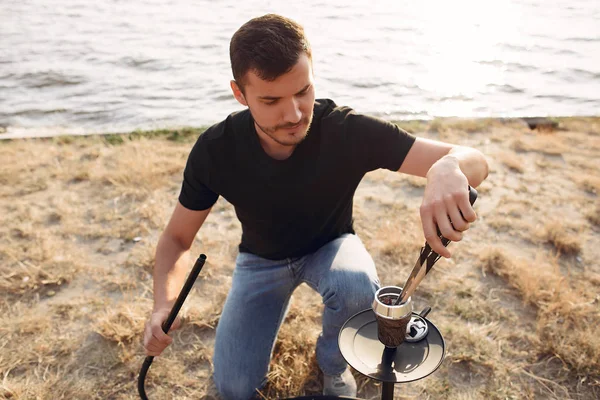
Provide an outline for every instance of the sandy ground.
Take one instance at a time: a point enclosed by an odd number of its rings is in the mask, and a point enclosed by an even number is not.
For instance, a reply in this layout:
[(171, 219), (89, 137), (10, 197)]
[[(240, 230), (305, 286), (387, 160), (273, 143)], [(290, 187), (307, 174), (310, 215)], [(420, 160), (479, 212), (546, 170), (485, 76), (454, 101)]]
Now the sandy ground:
[[(490, 159), (490, 177), (478, 188), (480, 196), (475, 206), (479, 218), (461, 243), (452, 243), (453, 259), (439, 261), (414, 295), (415, 309), (432, 306), (430, 318), (446, 339), (446, 357), (438, 371), (421, 381), (396, 386), (396, 399), (600, 399), (600, 212), (599, 195), (600, 118), (563, 118), (556, 129), (530, 129), (520, 120), (442, 120), (399, 123), (417, 135), (477, 147)], [(136, 399), (136, 378), (144, 357), (141, 345), (142, 327), (151, 307), (151, 273), (156, 243), (177, 199), (183, 167), (198, 130), (192, 129), (117, 135), (0, 141), (0, 399)], [(230, 204), (220, 198), (197, 237), (191, 254), (207, 253), (208, 261), (184, 307), (185, 325), (174, 334), (175, 342), (151, 367), (146, 386), (151, 399), (217, 398), (210, 378), (214, 331), (229, 285), (241, 229)], [(365, 177), (355, 197), (355, 228), (374, 258), (383, 285), (401, 285), (408, 275), (424, 242), (417, 213), (426, 180), (377, 170)], [(321, 392), (321, 378), (313, 355), (322, 306), (318, 295), (302, 285), (293, 296), (291, 308), (279, 336), (264, 397), (271, 399)], [(359, 383), (359, 397), (379, 399), (380, 385), (355, 373)]]

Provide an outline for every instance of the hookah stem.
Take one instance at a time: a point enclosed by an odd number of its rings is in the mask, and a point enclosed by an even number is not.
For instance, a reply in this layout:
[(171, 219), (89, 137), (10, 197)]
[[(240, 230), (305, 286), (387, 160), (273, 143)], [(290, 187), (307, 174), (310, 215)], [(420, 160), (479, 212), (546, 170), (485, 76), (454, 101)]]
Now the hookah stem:
[[(192, 269), (167, 318), (162, 325), (162, 330), (167, 334), (175, 320), (184, 302), (199, 274), (206, 260), (206, 255), (201, 254), (196, 261)], [(145, 380), (148, 370), (153, 362), (154, 356), (147, 356), (142, 365), (138, 379), (138, 394), (142, 400), (148, 400), (145, 390), (145, 385), (144, 387)]]
[(382, 395), (381, 399), (384, 400), (393, 400), (394, 396), (394, 382), (388, 382), (384, 381), (383, 384), (382, 391)]

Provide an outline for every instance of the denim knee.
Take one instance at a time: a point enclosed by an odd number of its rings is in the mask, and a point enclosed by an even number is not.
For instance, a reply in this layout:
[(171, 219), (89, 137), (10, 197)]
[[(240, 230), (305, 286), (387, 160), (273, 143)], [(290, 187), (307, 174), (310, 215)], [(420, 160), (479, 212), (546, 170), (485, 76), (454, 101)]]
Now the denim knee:
[(352, 285), (349, 291), (352, 295), (348, 296), (344, 296), (345, 300), (345, 306), (351, 314), (354, 314), (372, 307), (372, 303), (378, 286), (378, 282), (373, 282), (368, 275), (365, 273), (352, 279)]
[(323, 301), (325, 305), (331, 308), (336, 309), (349, 316), (369, 308), (371, 308), (375, 293), (378, 287), (378, 282), (372, 280), (367, 273), (345, 272), (341, 272), (330, 284), (323, 294)]

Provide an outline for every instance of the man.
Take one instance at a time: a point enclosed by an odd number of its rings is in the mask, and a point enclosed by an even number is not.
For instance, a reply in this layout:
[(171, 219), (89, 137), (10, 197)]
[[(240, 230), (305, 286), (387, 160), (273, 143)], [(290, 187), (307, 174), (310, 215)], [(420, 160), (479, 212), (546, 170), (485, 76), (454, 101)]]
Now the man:
[(324, 394), (356, 396), (356, 383), (338, 348), (337, 339), (340, 328), (351, 315), (370, 307), (379, 283), (373, 261), (352, 227), (353, 193), (366, 172), (381, 168), (428, 178), (421, 209), (421, 218), (426, 240), (437, 253), (451, 257), (436, 235), (436, 225), (447, 239), (458, 241), (476, 218), (468, 199), (468, 185), (477, 186), (487, 177), (487, 164), (483, 155), (476, 150), (415, 137), (389, 122), (358, 114), (346, 107), (338, 107), (332, 100), (315, 100), (311, 49), (301, 26), (289, 19), (271, 14), (248, 21), (234, 35), (229, 46), (234, 79), (231, 83), (233, 95), (247, 110), (232, 114), (199, 137), (188, 158), (178, 203), (157, 247), (154, 275), (154, 310), (146, 328), (144, 342), (147, 354), (157, 356), (172, 340), (160, 327), (168, 314), (184, 281), (188, 265), (187, 254), (196, 235), (220, 194), (232, 204), (242, 225), (242, 237), (231, 286), (217, 329), (214, 356), (214, 380), (222, 399), (250, 399), (264, 383), (274, 343), (291, 294), (304, 281), (322, 296), (324, 305), (322, 332), (317, 341), (317, 359), (324, 376)]

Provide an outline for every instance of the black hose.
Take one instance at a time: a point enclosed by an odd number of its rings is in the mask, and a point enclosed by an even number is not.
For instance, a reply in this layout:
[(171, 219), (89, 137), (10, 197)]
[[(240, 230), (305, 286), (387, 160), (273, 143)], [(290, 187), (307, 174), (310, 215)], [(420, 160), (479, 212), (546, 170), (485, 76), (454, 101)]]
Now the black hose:
[[(206, 260), (206, 255), (201, 254), (193, 267), (167, 318), (162, 325), (162, 329), (166, 334), (171, 327), (184, 302), (200, 272)], [(138, 379), (138, 391), (139, 395), (142, 400), (148, 400), (144, 386), (147, 373), (153, 361), (154, 356), (147, 356), (142, 365)]]

